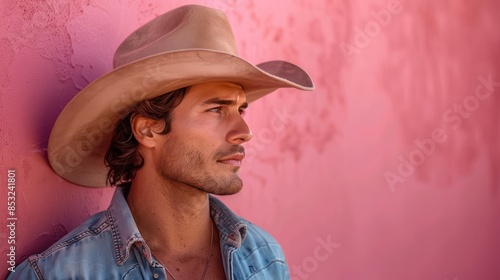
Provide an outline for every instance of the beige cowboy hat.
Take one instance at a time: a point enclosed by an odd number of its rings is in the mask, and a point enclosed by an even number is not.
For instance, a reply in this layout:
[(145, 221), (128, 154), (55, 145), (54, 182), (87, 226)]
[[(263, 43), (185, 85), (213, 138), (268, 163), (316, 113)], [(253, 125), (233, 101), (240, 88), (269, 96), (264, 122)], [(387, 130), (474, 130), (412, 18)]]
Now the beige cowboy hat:
[(247, 101), (251, 102), (279, 88), (295, 88), (303, 90), (314, 90), (313, 81), (306, 72), (297, 66), (285, 61), (271, 61), (255, 65), (239, 57), (231, 27), (223, 12), (199, 5), (189, 5), (174, 9), (152, 20), (135, 31), (122, 42), (114, 56), (114, 69), (91, 83), (78, 93), (65, 107), (56, 121), (50, 134), (48, 146), (48, 158), (51, 166), (61, 177), (75, 184), (91, 187), (106, 187), (107, 168), (104, 164), (104, 156), (109, 145), (114, 125), (128, 107), (138, 101), (153, 98), (176, 89), (200, 83), (215, 81), (233, 82), (241, 85), (247, 96)]

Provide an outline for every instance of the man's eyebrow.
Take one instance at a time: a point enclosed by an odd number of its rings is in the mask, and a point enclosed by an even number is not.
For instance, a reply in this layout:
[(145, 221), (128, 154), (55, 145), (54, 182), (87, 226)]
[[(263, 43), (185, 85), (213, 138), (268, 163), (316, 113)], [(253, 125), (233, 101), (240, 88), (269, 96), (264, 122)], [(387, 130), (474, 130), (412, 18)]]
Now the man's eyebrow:
[[(207, 100), (202, 103), (208, 105), (212, 104), (225, 105), (236, 105), (236, 101), (231, 99), (221, 99), (217, 97), (216, 98), (212, 98)], [(246, 108), (248, 107), (248, 103), (246, 102), (245, 102), (239, 107), (242, 108)]]

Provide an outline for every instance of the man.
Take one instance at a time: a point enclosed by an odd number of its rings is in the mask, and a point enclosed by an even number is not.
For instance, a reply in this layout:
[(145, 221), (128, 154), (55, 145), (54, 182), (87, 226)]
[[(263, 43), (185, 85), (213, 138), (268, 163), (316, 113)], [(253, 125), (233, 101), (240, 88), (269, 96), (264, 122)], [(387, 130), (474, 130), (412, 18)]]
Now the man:
[(76, 184), (99, 188), (107, 183), (118, 187), (108, 209), (93, 216), (44, 252), (32, 256), (16, 268), (10, 279), (289, 279), (289, 271), (281, 248), (271, 236), (258, 227), (232, 213), (223, 203), (209, 194), (226, 195), (237, 193), (243, 186), (237, 173), (245, 156), (243, 144), (251, 139), (251, 131), (242, 116), (249, 103), (279, 88), (292, 87), (304, 90), (313, 90), (312, 80), (301, 68), (283, 61), (271, 61), (256, 66), (238, 57), (232, 31), (223, 12), (202, 6), (190, 5), (175, 9), (149, 22), (131, 34), (119, 47), (114, 57), (115, 69), (87, 86), (66, 107), (56, 121), (49, 140), (48, 153), (50, 164), (60, 176)]

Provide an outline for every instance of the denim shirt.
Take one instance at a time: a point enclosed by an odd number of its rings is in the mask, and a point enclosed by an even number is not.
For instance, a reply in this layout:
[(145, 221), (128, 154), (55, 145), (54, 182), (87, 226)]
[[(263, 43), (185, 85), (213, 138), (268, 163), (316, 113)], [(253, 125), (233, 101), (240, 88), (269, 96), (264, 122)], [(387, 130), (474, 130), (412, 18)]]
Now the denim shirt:
[[(150, 249), (140, 234), (121, 189), (117, 188), (110, 205), (107, 210), (94, 215), (42, 253), (31, 256), (17, 267), (6, 279), (107, 279), (168, 279), (166, 272), (160, 263), (152, 257)], [(222, 202), (210, 195), (211, 216), (219, 231), (220, 245), (225, 273), (227, 279), (290, 279), (289, 271), (281, 247), (270, 235), (258, 227), (232, 213)]]

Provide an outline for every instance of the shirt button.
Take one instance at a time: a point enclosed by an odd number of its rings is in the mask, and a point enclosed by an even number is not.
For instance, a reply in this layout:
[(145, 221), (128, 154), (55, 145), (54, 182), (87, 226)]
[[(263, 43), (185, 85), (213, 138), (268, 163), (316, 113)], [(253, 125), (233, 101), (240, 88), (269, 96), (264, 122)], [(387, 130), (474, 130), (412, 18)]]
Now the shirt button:
[(159, 277), (159, 274), (157, 273), (156, 273), (152, 276), (156, 279), (160, 278)]

